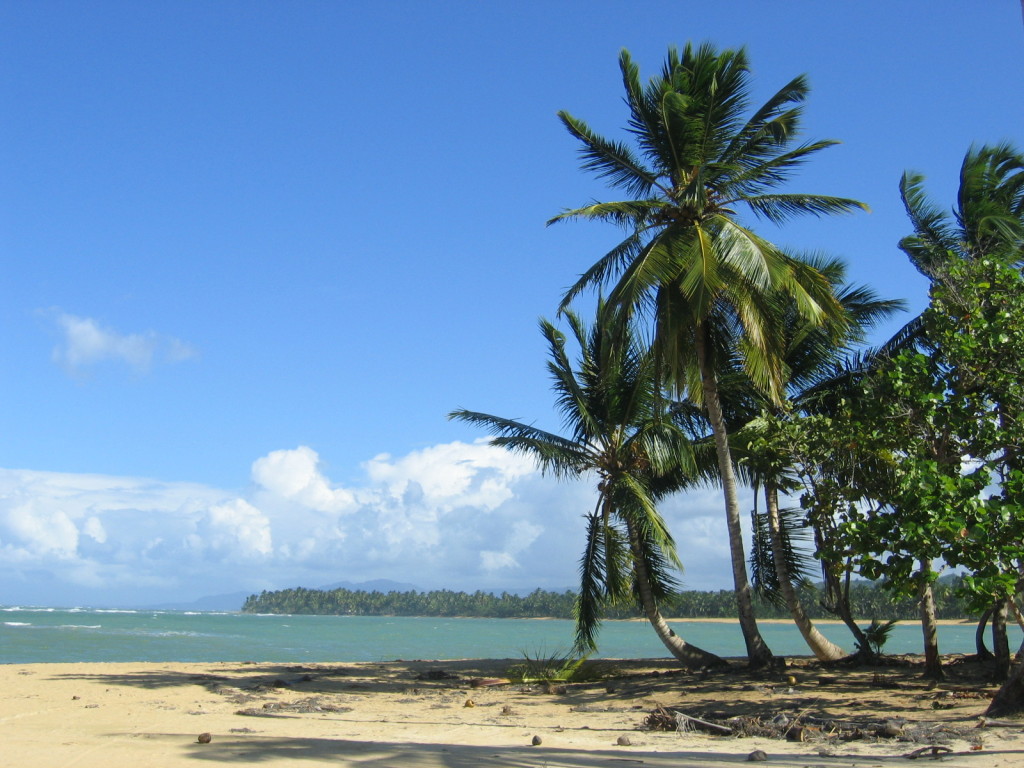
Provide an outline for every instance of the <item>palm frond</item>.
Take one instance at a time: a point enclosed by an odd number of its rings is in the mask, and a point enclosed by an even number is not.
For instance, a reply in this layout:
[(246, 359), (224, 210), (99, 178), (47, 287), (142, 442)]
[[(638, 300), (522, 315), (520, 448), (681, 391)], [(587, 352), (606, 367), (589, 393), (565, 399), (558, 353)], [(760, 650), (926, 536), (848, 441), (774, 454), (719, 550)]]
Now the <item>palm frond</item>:
[(819, 216), (851, 213), (857, 210), (869, 210), (866, 204), (852, 199), (832, 196), (801, 194), (790, 194), (774, 193), (744, 197), (743, 201), (758, 215), (771, 221), (776, 224), (782, 224), (797, 215), (810, 215)]
[(594, 133), (585, 122), (574, 117), (567, 112), (559, 111), (558, 117), (571, 134), (584, 144), (580, 149), (583, 170), (594, 172), (598, 178), (605, 179), (613, 186), (624, 189), (630, 196), (641, 197), (649, 195), (658, 185), (657, 178), (647, 169), (643, 167), (627, 145), (623, 143), (610, 141)]

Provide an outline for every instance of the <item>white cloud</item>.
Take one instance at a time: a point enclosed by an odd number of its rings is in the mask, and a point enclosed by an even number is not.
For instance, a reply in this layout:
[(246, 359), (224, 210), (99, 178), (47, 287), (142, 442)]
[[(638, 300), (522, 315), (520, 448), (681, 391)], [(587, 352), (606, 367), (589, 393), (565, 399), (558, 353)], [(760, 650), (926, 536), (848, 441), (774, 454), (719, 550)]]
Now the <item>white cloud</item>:
[(91, 517), (85, 520), (82, 530), (82, 532), (94, 539), (97, 542), (101, 544), (106, 542), (107, 537), (106, 532), (100, 520), (96, 517)]
[(61, 509), (52, 507), (30, 500), (23, 503), (13, 505), (6, 509), (3, 518), (3, 525), (7, 534), (4, 538), (13, 539), (21, 555), (54, 556), (62, 559), (73, 557), (78, 547), (79, 536), (77, 527)]
[(52, 359), (71, 374), (76, 375), (100, 363), (113, 362), (125, 364), (138, 374), (148, 372), (155, 363), (175, 363), (194, 357), (196, 353), (193, 347), (178, 339), (153, 332), (123, 334), (113, 329), (102, 326), (92, 318), (81, 317), (57, 311), (52, 317), (61, 336), (52, 353)]
[(274, 451), (255, 461), (252, 466), (252, 477), (256, 483), (281, 498), (293, 500), (306, 507), (323, 512), (341, 512), (351, 508), (355, 497), (348, 491), (341, 488), (332, 488), (329, 482), (321, 473), (318, 453), (308, 447), (301, 446), (295, 449)]
[[(47, 602), (140, 603), (196, 598), (203, 595), (301, 585), (313, 587), (338, 581), (389, 578), (427, 588), (483, 589), (562, 588), (573, 586), (584, 535), (583, 516), (593, 508), (593, 485), (587, 482), (557, 482), (540, 474), (529, 460), (484, 442), (435, 445), (397, 457), (381, 455), (363, 464), (363, 480), (344, 487), (328, 478), (317, 452), (306, 446), (270, 452), (252, 462), (252, 487), (240, 492), (199, 485), (110, 476), (0, 470), (0, 603), (24, 601), (23, 595), (45, 590)], [(728, 555), (720, 502), (714, 491), (671, 500), (663, 506), (687, 569), (687, 586), (723, 588), (728, 582)]]
[(234, 499), (226, 503), (213, 506), (209, 513), (209, 523), (212, 536), (211, 544), (218, 549), (225, 549), (243, 557), (258, 556), (265, 557), (272, 553), (272, 539), (269, 519), (247, 501), (240, 499)]

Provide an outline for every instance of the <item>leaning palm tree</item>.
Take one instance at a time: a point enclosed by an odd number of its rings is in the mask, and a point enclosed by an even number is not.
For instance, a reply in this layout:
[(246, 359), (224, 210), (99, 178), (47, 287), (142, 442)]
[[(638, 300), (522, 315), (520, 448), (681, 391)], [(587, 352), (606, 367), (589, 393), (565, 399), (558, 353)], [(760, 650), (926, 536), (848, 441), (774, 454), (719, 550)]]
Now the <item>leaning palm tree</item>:
[(619, 58), (630, 116), (627, 127), (638, 148), (598, 136), (586, 123), (562, 111), (559, 118), (582, 145), (583, 166), (633, 198), (616, 202), (600, 202), (564, 212), (551, 220), (587, 219), (615, 223), (627, 229), (627, 237), (583, 274), (565, 296), (563, 307), (583, 290), (615, 279), (608, 304), (632, 311), (646, 309), (652, 321), (659, 377), (679, 396), (684, 392), (703, 407), (712, 428), (725, 504), (733, 575), (740, 621), (751, 665), (769, 664), (773, 655), (757, 629), (746, 569), (736, 479), (718, 389), (718, 374), (730, 356), (737, 356), (750, 382), (776, 400), (781, 398), (785, 380), (780, 296), (787, 296), (807, 323), (841, 325), (844, 317), (827, 279), (811, 266), (789, 257), (739, 220), (738, 206), (778, 224), (797, 214), (833, 214), (865, 207), (847, 198), (775, 191), (798, 165), (834, 141), (796, 142), (807, 84), (803, 76), (795, 78), (749, 115), (750, 74), (744, 50), (719, 52), (707, 43), (697, 48), (687, 45), (682, 54), (670, 48), (663, 70), (645, 86), (627, 50)]
[[(813, 254), (805, 259), (823, 274), (834, 287), (837, 298), (847, 317), (844, 333), (838, 341), (826, 328), (802, 321), (792, 306), (785, 316), (787, 389), (791, 404), (799, 409), (805, 392), (823, 385), (834, 376), (836, 367), (856, 359), (855, 350), (865, 343), (868, 330), (876, 323), (904, 307), (904, 301), (880, 299), (869, 287), (849, 285), (845, 282), (846, 266), (840, 259)], [(843, 650), (823, 636), (806, 613), (793, 583), (800, 578), (805, 561), (794, 553), (791, 544), (805, 530), (803, 516), (789, 514), (779, 505), (779, 492), (792, 486), (791, 468), (795, 457), (785, 455), (784, 447), (762, 444), (760, 455), (747, 456), (751, 469), (755, 469), (756, 483), (763, 488), (765, 504), (763, 550), (761, 563), (767, 566), (763, 571), (767, 596), (786, 606), (812, 652), (821, 660), (834, 660), (844, 655)], [(781, 416), (784, 412), (766, 398), (761, 398), (761, 412)]]
[(597, 484), (596, 508), (587, 518), (587, 540), (581, 563), (581, 585), (576, 605), (576, 648), (581, 651), (594, 650), (599, 625), (607, 605), (635, 599), (668, 650), (685, 666), (700, 667), (724, 664), (722, 658), (687, 643), (668, 626), (657, 607), (677, 586), (672, 572), (681, 567), (673, 539), (655, 505), (660, 497), (687, 481), (690, 455), (684, 433), (668, 419), (660, 417), (651, 354), (634, 336), (629, 323), (602, 309), (597, 322), (588, 330), (576, 313), (566, 312), (567, 322), (582, 355), (575, 369), (566, 348), (566, 338), (552, 323), (542, 319), (541, 328), (550, 348), (548, 367), (568, 435), (557, 435), (514, 420), (467, 410), (455, 410), (448, 416), (490, 429), (496, 445), (536, 457), (543, 471), (562, 478), (595, 477)]

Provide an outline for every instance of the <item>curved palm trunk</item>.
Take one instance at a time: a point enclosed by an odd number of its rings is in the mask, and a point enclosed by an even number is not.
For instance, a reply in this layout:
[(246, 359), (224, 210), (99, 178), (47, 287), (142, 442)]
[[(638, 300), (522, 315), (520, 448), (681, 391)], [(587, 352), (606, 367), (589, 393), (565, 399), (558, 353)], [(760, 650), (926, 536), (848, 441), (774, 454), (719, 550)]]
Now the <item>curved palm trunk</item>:
[(645, 615), (661, 641), (673, 656), (684, 666), (688, 668), (720, 667), (728, 666), (728, 662), (716, 655), (686, 642), (669, 627), (660, 613), (652, 591), (646, 565), (632, 527), (627, 524), (630, 546), (633, 557), (633, 565), (637, 588)]
[(765, 497), (774, 564), (780, 590), (796, 625), (808, 646), (817, 659), (821, 661), (831, 661), (845, 657), (843, 649), (833, 643), (820, 632), (806, 613), (794, 587), (784, 553), (778, 502), (778, 489), (771, 483), (765, 483)]
[(704, 402), (713, 433), (724, 497), (734, 585), (738, 608), (739, 620), (747, 651), (749, 663), (752, 667), (768, 666), (773, 660), (773, 654), (759, 633), (753, 608), (752, 593), (746, 569), (746, 556), (743, 541), (736, 479), (728, 443), (728, 436), (722, 411), (716, 378), (707, 355), (706, 325), (700, 324), (696, 332), (696, 354), (703, 388)]

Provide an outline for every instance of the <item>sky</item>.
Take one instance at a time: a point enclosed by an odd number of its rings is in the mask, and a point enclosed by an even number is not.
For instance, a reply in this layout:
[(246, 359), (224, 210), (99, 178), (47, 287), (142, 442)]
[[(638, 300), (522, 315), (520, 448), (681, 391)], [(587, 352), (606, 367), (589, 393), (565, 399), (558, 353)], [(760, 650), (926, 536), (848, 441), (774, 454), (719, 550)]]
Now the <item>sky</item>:
[[(852, 197), (870, 204), (871, 213), (756, 228), (782, 246), (832, 253), (848, 260), (850, 279), (921, 311), (927, 287), (895, 245), (909, 230), (896, 187), (905, 169), (923, 172), (934, 200), (952, 206), (960, 162), (971, 143), (1024, 142), (1024, 27), (1018, 0), (895, 0), (824, 4), (807, 0), (575, 2), (73, 2), (0, 0), (0, 604), (125, 605), (188, 600), (206, 595), (386, 578), (428, 589), (562, 589), (574, 585), (593, 484), (543, 478), (529, 461), (488, 445), (481, 431), (445, 418), (461, 406), (558, 429), (537, 319), (553, 316), (564, 290), (615, 242), (618, 232), (589, 223), (544, 224), (562, 209), (616, 196), (580, 169), (576, 145), (555, 117), (564, 108), (606, 136), (620, 137), (626, 118), (616, 57), (628, 47), (646, 79), (659, 69), (669, 46), (709, 40), (723, 49), (747, 46), (758, 104), (800, 72), (810, 76), (804, 135), (842, 141), (806, 164), (787, 189)], [(722, 502), (711, 488), (671, 499), (662, 509), (679, 542), (687, 588), (730, 587)], [(880, 341), (902, 324), (907, 314), (876, 330)]]

